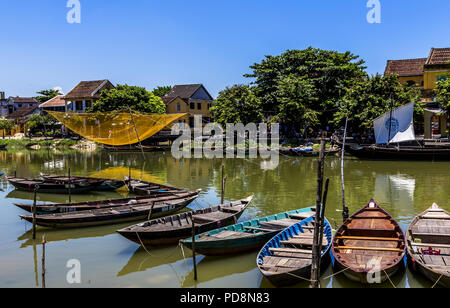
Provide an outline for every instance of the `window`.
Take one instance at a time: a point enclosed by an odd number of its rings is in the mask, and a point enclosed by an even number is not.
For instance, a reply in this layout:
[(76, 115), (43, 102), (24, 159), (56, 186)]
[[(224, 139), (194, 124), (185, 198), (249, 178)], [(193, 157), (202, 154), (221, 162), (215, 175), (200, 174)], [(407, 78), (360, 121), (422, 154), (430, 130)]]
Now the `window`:
[(179, 104), (177, 104), (177, 111), (180, 112), (181, 110), (181, 105)]
[(208, 102), (207, 107), (208, 105), (208, 110), (210, 110), (212, 106), (212, 103), (210, 102)]
[(447, 80), (448, 76), (444, 75), (440, 76), (437, 77), (437, 82), (442, 81), (443, 81)]
[(194, 123), (194, 117), (190, 117), (189, 120), (189, 124), (190, 128), (193, 128), (195, 126)]
[(92, 108), (92, 101), (86, 101), (85, 106), (86, 109), (90, 108), (91, 106)]
[(202, 109), (202, 103), (197, 103), (197, 109), (200, 110)]
[(195, 109), (195, 103), (191, 102), (190, 105), (190, 109), (193, 110)]
[(410, 79), (407, 83), (407, 86), (410, 87), (414, 87), (416, 85), (415, 81), (411, 80)]
[(83, 110), (83, 102), (81, 101), (76, 101), (75, 104), (75, 110), (78, 110), (79, 111)]

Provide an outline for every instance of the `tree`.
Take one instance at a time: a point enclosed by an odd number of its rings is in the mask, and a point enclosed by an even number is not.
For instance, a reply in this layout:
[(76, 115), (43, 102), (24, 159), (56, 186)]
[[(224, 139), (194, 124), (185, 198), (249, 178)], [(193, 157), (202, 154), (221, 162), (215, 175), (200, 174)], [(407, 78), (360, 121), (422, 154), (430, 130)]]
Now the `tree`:
[(63, 94), (58, 91), (60, 90), (51, 89), (49, 90), (43, 90), (39, 92), (36, 93), (41, 95), (34, 98), (36, 99), (36, 100), (41, 103), (47, 102), (49, 100), (59, 95), (61, 95)]
[(215, 122), (224, 126), (228, 123), (234, 123), (232, 124), (241, 123), (245, 124), (252, 123), (259, 123), (263, 120), (263, 116), (261, 102), (256, 96), (254, 92), (254, 88), (246, 85), (234, 85), (232, 88), (228, 87), (219, 93), (218, 97), (211, 109)]
[(0, 118), (0, 130), (2, 130), (9, 131), (14, 129), (15, 127), (15, 125), (13, 121), (10, 121), (3, 118)]
[[(363, 60), (349, 52), (342, 53), (309, 47), (304, 50), (289, 50), (278, 56), (268, 56), (260, 63), (256, 63), (250, 67), (254, 72), (243, 76), (250, 78), (255, 78), (256, 94), (261, 100), (264, 114), (275, 116), (281, 121), (299, 123), (307, 119), (309, 124), (324, 127), (333, 118), (333, 114), (336, 107), (336, 102), (340, 100), (354, 81), (363, 78), (366, 74)], [(305, 116), (298, 114), (286, 118), (287, 111), (292, 109), (296, 112), (307, 112)], [(293, 82), (295, 86), (288, 85)]]
[(159, 97), (163, 97), (164, 96), (171, 91), (172, 87), (170, 86), (159, 86), (156, 88), (152, 90), (153, 94)]
[(30, 130), (46, 130), (53, 129), (54, 127), (58, 122), (54, 117), (48, 114), (43, 116), (38, 114), (35, 114), (30, 117), (27, 121), (28, 126)]
[(129, 109), (140, 112), (161, 114), (165, 113), (166, 109), (165, 105), (160, 97), (158, 97), (151, 92), (142, 87), (123, 85), (117, 85), (116, 89), (108, 90), (103, 90), (100, 96), (100, 99), (93, 103), (92, 107), (87, 112), (98, 112), (121, 111), (128, 111)]
[(371, 126), (374, 119), (389, 111), (391, 108), (395, 108), (411, 102), (418, 103), (415, 110), (417, 115), (423, 115), (422, 105), (420, 103), (420, 93), (417, 88), (407, 87), (400, 83), (397, 75), (390, 75), (382, 76), (378, 74), (374, 76), (369, 76), (356, 82), (347, 92), (345, 96), (342, 100), (338, 110), (335, 114), (334, 119), (335, 125), (343, 124), (346, 118), (349, 117), (349, 126), (356, 132), (362, 132), (367, 128)]
[(441, 80), (437, 82), (436, 95), (437, 93), (437, 100), (447, 112), (449, 115), (450, 109), (450, 73), (449, 75), (445, 75), (440, 78)]

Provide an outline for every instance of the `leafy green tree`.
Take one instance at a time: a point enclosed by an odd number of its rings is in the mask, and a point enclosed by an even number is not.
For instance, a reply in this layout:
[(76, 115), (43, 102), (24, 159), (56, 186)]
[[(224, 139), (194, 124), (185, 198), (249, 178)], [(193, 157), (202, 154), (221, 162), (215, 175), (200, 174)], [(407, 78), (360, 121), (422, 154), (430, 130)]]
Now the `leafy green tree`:
[(48, 90), (43, 90), (39, 92), (36, 93), (41, 95), (36, 97), (35, 98), (38, 102), (43, 103), (59, 95), (61, 95), (63, 94), (59, 92), (59, 90), (50, 89)]
[(35, 114), (30, 117), (27, 122), (28, 126), (31, 130), (43, 130), (41, 131), (52, 129), (54, 128), (58, 121), (52, 116), (48, 114), (43, 116), (38, 114)]
[[(243, 76), (255, 79), (256, 95), (260, 98), (265, 116), (271, 115), (282, 121), (315, 125), (324, 127), (333, 117), (337, 102), (344, 96), (348, 88), (357, 80), (363, 78), (366, 74), (363, 60), (349, 52), (342, 53), (309, 47), (304, 50), (289, 50), (278, 56), (268, 56), (260, 63), (256, 63), (250, 67), (254, 72)], [(307, 114), (301, 115), (287, 117), (289, 109)], [(293, 82), (293, 86), (288, 85)]]
[(159, 96), (157, 97), (162, 97), (164, 96), (171, 91), (172, 87), (170, 86), (159, 86), (152, 90), (154, 95)]
[(373, 120), (392, 109), (408, 103), (416, 102), (416, 115), (423, 115), (423, 107), (420, 103), (420, 91), (416, 88), (410, 87), (406, 87), (399, 82), (397, 75), (388, 75), (384, 76), (377, 74), (377, 75), (365, 78), (356, 82), (347, 92), (345, 96), (341, 101), (339, 108), (335, 114), (334, 119), (335, 124), (342, 125), (347, 117), (349, 118), (349, 126), (356, 132), (362, 132), (367, 128), (372, 126)]
[(0, 130), (4, 130), (9, 131), (14, 129), (15, 127), (15, 125), (13, 121), (10, 121), (3, 118), (0, 118)]
[(450, 74), (442, 76), (441, 80), (437, 82), (436, 95), (437, 93), (437, 100), (447, 112), (448, 114), (450, 111)]
[(121, 111), (127, 111), (130, 109), (137, 112), (161, 114), (166, 113), (166, 107), (161, 98), (148, 91), (143, 87), (124, 85), (117, 85), (116, 89), (102, 91), (99, 100), (95, 102), (88, 112), (98, 112)]
[(221, 124), (224, 128), (227, 123), (241, 123), (245, 124), (252, 123), (259, 123), (263, 120), (263, 116), (261, 102), (256, 96), (254, 92), (254, 88), (246, 85), (236, 85), (229, 87), (219, 93), (218, 97), (211, 109), (215, 122)]

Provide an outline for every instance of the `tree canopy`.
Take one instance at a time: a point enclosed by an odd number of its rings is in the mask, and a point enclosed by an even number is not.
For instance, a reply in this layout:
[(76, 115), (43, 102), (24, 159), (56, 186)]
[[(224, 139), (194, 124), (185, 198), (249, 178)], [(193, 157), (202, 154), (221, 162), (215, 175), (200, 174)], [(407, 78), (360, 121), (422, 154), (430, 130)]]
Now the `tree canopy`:
[(219, 93), (218, 97), (211, 109), (215, 122), (224, 126), (228, 123), (241, 123), (245, 124), (252, 123), (259, 123), (263, 120), (263, 116), (261, 102), (255, 95), (253, 87), (246, 85), (236, 85), (229, 87)]
[(255, 92), (257, 96), (261, 101), (263, 110), (265, 116), (273, 116), (281, 121), (324, 127), (333, 118), (333, 114), (336, 109), (336, 104), (345, 94), (355, 81), (366, 76), (363, 60), (349, 52), (342, 53), (309, 47), (304, 50), (289, 50), (278, 56), (268, 56), (260, 63), (256, 63), (250, 67), (254, 72), (243, 76), (250, 78), (254, 78)]
[(447, 112), (448, 113), (450, 113), (450, 74), (448, 75), (442, 76), (441, 80), (437, 82), (436, 95), (437, 93), (437, 100)]
[(166, 110), (166, 107), (161, 98), (157, 96), (143, 87), (124, 85), (117, 85), (116, 89), (108, 90), (103, 90), (100, 96), (100, 99), (93, 103), (92, 107), (87, 112), (91, 112), (126, 111), (130, 110), (146, 113), (164, 114)]
[(408, 103), (415, 102), (416, 104), (416, 113), (423, 113), (422, 105), (418, 104), (420, 101), (420, 93), (418, 89), (413, 87), (406, 87), (399, 82), (397, 75), (390, 75), (382, 76), (378, 74), (374, 76), (368, 76), (356, 82), (347, 92), (343, 98), (339, 107), (334, 116), (334, 122), (338, 125), (343, 123), (347, 116), (349, 119), (349, 126), (353, 128), (353, 131), (360, 131), (372, 125), (372, 121), (392, 109)]
[(15, 125), (13, 121), (10, 121), (3, 118), (0, 118), (0, 129), (3, 130), (10, 131), (8, 130), (13, 130), (15, 127)]
[(152, 90), (154, 95), (159, 96), (157, 97), (162, 97), (164, 96), (171, 91), (172, 87), (170, 86), (159, 86)]
[(34, 98), (36, 99), (36, 100), (41, 103), (47, 102), (49, 100), (59, 95), (61, 95), (63, 94), (58, 91), (60, 90), (51, 89), (47, 90), (43, 90), (39, 92), (36, 93), (41, 95)]

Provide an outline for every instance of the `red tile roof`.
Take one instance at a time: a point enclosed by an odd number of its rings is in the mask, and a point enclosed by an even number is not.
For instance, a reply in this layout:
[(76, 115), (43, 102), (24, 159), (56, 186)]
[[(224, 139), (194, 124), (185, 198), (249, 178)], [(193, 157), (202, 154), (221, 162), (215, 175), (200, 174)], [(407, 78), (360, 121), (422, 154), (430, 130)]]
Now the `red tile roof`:
[(420, 58), (418, 59), (394, 60), (388, 60), (385, 72), (385, 75), (391, 74), (395, 74), (401, 76), (419, 76), (424, 74), (424, 66), (428, 58)]
[(27, 116), (33, 113), (38, 107), (36, 106), (31, 106), (29, 107), (24, 107), (19, 109), (8, 116), (8, 118), (13, 119), (19, 119)]
[(14, 101), (16, 103), (25, 103), (36, 104), (39, 102), (34, 98), (18, 97), (10, 97), (10, 99)]
[(82, 81), (64, 97), (65, 100), (78, 99), (85, 99), (100, 98), (100, 89), (104, 88), (105, 86), (109, 85), (108, 89), (115, 87), (107, 80), (97, 80), (95, 81)]
[(65, 102), (63, 99), (64, 96), (62, 94), (51, 99), (44, 103), (39, 106), (40, 108), (51, 107), (63, 107), (65, 106)]
[(432, 48), (429, 56), (425, 64), (426, 65), (441, 65), (450, 64), (450, 48)]

